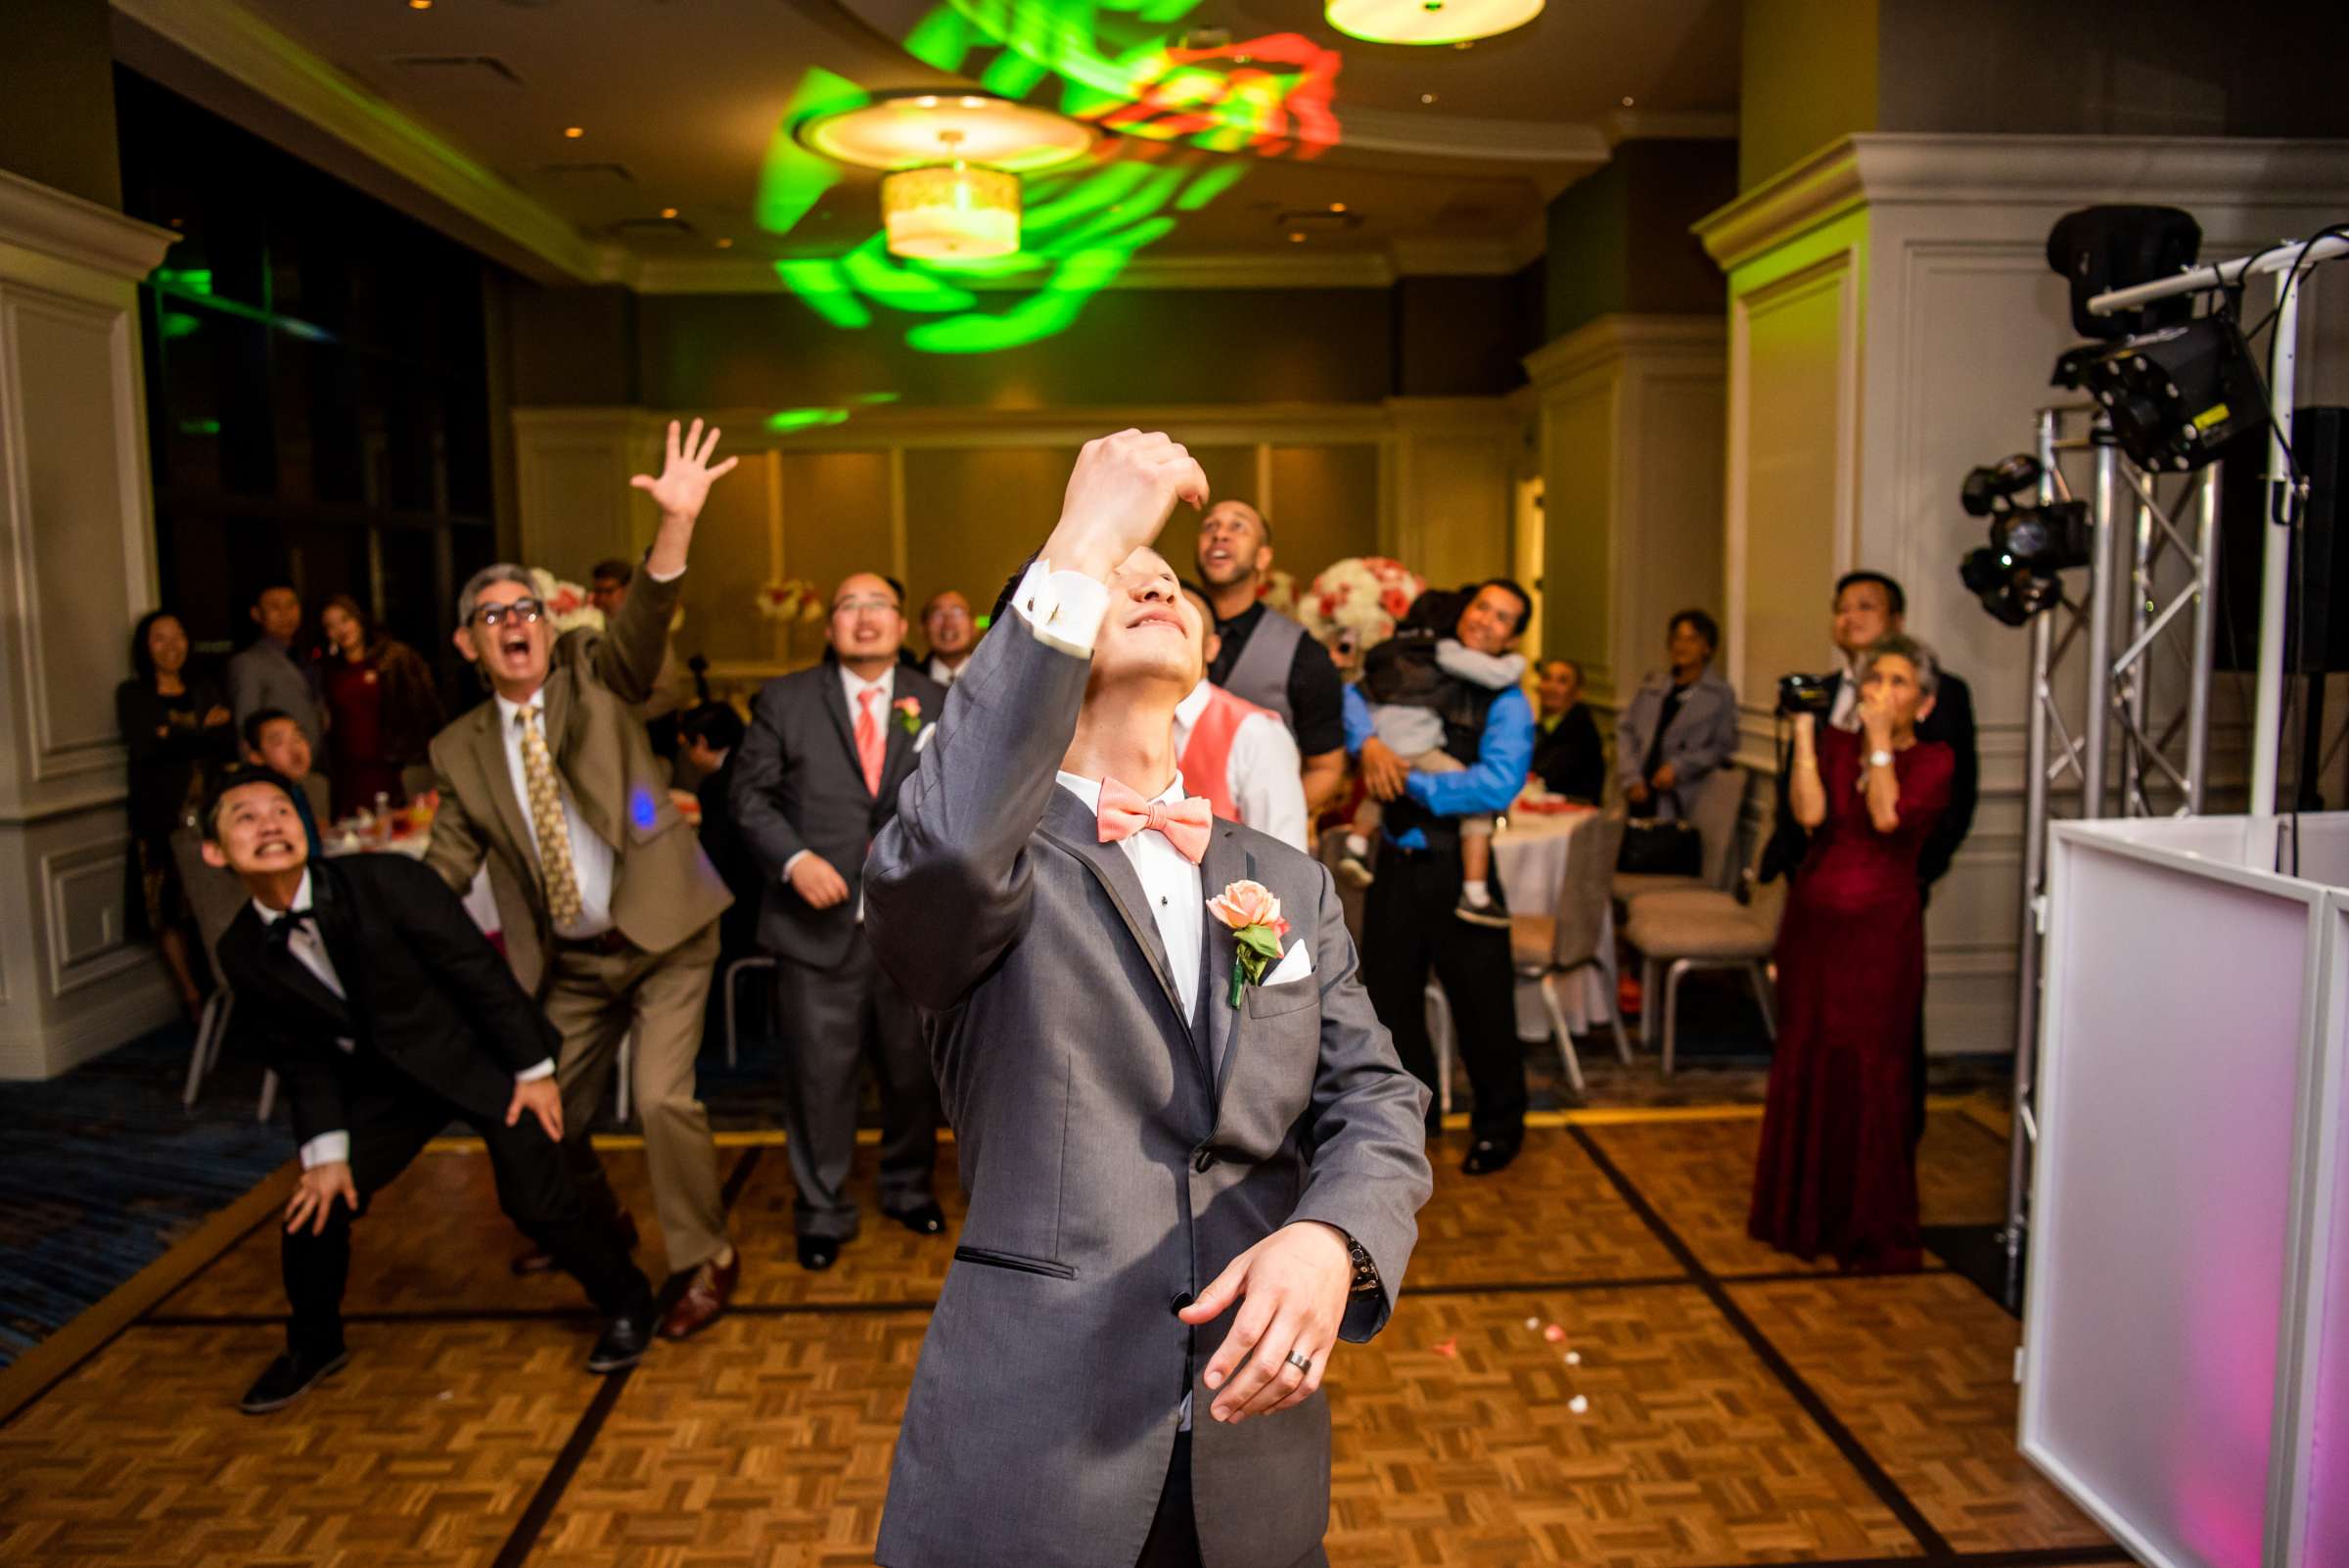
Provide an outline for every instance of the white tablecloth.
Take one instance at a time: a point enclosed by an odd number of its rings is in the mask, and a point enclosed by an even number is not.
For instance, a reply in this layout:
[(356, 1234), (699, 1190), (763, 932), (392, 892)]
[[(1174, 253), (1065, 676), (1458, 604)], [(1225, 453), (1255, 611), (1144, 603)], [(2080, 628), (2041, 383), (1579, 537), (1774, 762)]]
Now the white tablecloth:
[[(1506, 817), (1506, 826), (1493, 838), (1495, 860), (1513, 913), (1554, 917), (1579, 830), (1600, 817), (1593, 809), (1555, 813), (1516, 812)], [(1569, 1028), (1579, 1035), (1606, 1022), (1610, 1015), (1605, 978), (1597, 967), (1586, 967), (1565, 978), (1558, 991)], [(1514, 990), (1517, 1031), (1522, 1041), (1546, 1039), (1550, 1031), (1538, 981), (1519, 981)], [(1602, 951), (1614, 943), (1611, 904), (1602, 918)]]
[[(402, 837), (382, 841), (363, 839), (354, 842), (349, 836), (324, 835), (324, 850), (328, 857), (366, 853), (393, 853), (421, 860), (429, 849), (430, 831), (416, 831)], [(501, 930), (501, 921), (489, 882), (487, 864), (484, 858), (463, 899), (466, 909), (483, 933), (494, 935)]]

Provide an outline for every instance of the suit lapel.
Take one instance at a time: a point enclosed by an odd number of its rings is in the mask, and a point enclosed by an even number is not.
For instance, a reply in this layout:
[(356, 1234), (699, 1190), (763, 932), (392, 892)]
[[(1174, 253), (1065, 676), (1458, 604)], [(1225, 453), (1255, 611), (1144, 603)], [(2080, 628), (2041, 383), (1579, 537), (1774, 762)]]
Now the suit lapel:
[(515, 794), (501, 728), (501, 712), (494, 697), (479, 706), (476, 744), (472, 749), (475, 765), (480, 768), (498, 818), (519, 859), (529, 868), (533, 885), (539, 880), (539, 872), (524, 808)]
[(1056, 785), (1038, 832), (1084, 863), (1106, 890), (1130, 936), (1147, 959), (1168, 1004), (1202, 1072), (1212, 1085), (1212, 1063), (1182, 1005), (1178, 989), (1174, 983), (1168, 955), (1154, 919), (1149, 915), (1146, 895), (1126, 853), (1115, 845), (1098, 843), (1096, 824), (1070, 791)]
[(345, 1001), (323, 985), (300, 960), (268, 940), (268, 927), (254, 916), (250, 940), (257, 954), (254, 966), (270, 985), (287, 993), (291, 998), (322, 1015), (339, 1032), (349, 1029), (352, 1015)]
[[(357, 1031), (363, 1032), (372, 1013), (367, 988), (362, 934), (357, 930), (358, 911), (335, 873), (321, 866), (312, 872), (312, 918), (345, 994), (345, 1010)], [(321, 985), (320, 992), (330, 995)]]
[[(892, 705), (884, 710), (881, 715), (885, 737), (885, 754), (883, 771), (883, 799), (891, 798), (908, 758), (914, 735), (907, 733), (893, 703), (909, 696), (919, 699), (918, 694), (897, 690)], [(916, 724), (935, 716), (925, 711)], [(902, 686), (901, 673), (898, 685)]]
[[(1227, 1082), (1238, 1049), (1243, 1009), (1229, 1005), (1231, 979), (1238, 947), (1231, 930), (1210, 912), (1204, 920), (1206, 966), (1206, 1016), (1211, 1061), (1215, 1066), (1214, 1098), (1219, 1112), (1223, 1084)], [(1235, 830), (1229, 823), (1218, 818), (1201, 864), (1203, 898), (1213, 899), (1234, 881), (1256, 878), (1254, 860), (1237, 843)]]

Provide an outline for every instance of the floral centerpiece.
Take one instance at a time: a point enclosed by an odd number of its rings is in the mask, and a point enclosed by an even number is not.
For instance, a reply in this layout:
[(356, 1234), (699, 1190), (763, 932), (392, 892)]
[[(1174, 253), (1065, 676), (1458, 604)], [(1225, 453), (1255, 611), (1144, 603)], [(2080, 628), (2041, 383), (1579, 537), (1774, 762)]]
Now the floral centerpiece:
[(530, 574), (536, 595), (546, 611), (557, 637), (580, 626), (602, 631), (606, 624), (603, 613), (589, 601), (586, 589), (576, 583), (561, 580), (544, 569), (532, 568)]
[(768, 619), (789, 623), (814, 623), (824, 619), (825, 607), (821, 593), (810, 579), (791, 577), (770, 581), (758, 590), (756, 602), (760, 613)]

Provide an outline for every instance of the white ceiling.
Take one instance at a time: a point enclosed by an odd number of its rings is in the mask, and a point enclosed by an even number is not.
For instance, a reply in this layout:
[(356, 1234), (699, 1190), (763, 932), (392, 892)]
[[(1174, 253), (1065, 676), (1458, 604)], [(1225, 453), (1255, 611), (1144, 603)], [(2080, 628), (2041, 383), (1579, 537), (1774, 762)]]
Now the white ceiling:
[[(233, 59), (307, 56), (481, 169), (457, 169), (491, 202), (500, 181), (537, 209), (529, 228), (576, 227), (605, 273), (689, 276), (700, 262), (742, 272), (774, 256), (841, 254), (878, 227), (872, 176), (852, 171), (785, 236), (766, 234), (752, 217), (761, 170), (795, 86), (812, 67), (872, 90), (965, 83), (925, 67), (897, 44), (935, 0), (437, 0), (428, 11), (392, 0), (118, 0), (117, 9), (282, 102)], [(1145, 253), (1152, 257), (1393, 258), (1406, 270), (1499, 270), (1534, 254), (1544, 201), (1602, 162), (1624, 134), (1726, 134), (1737, 88), (1738, 0), (1556, 0), (1527, 28), (1465, 50), (1383, 48), (1344, 38), (1321, 23), (1318, 0), (1201, 0), (1177, 28), (1225, 27), (1234, 40), (1294, 31), (1344, 53), (1333, 103), (1345, 143), (1313, 159), (1253, 158), (1246, 177)], [(1346, 222), (1315, 225), (1304, 243), (1290, 214), (1346, 204)], [(287, 103), (313, 121), (332, 115)]]

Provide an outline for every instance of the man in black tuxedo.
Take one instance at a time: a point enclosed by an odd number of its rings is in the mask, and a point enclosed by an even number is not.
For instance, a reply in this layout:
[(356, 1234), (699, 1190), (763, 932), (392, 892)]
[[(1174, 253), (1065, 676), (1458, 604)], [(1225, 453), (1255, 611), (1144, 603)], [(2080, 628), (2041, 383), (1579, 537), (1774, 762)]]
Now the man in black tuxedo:
[(248, 767), (227, 771), (206, 807), (206, 862), (237, 872), (253, 899), (219, 941), (220, 967), (239, 1000), (238, 1025), (285, 1084), (303, 1171), (287, 1211), (281, 1263), (291, 1309), (287, 1346), (240, 1402), (247, 1414), (277, 1410), (347, 1362), (339, 1309), (348, 1270), (350, 1222), (454, 1119), (483, 1135), (504, 1212), (582, 1284), (606, 1322), (586, 1365), (603, 1373), (636, 1363), (650, 1343), (656, 1319), (650, 1287), (613, 1232), (591, 1222), (561, 1153), (562, 1108), (553, 1063), (559, 1038), (448, 889), (420, 863), (392, 853), (312, 863), (292, 784), (271, 770)]
[[(1978, 799), (1979, 762), (1970, 691), (1964, 681), (1943, 667), (1932, 711), (1916, 723), (1916, 739), (1948, 743), (1956, 758), (1949, 805), (1923, 847), (1918, 863), (1920, 895), (1929, 901), (1931, 886), (1947, 872), (1971, 824)], [(1835, 674), (1827, 722), (1852, 731), (1859, 727), (1858, 683), (1851, 671), (1861, 653), (1886, 636), (1905, 633), (1906, 595), (1901, 583), (1886, 574), (1861, 569), (1838, 580), (1832, 605), (1831, 635), (1845, 667)], [(1794, 819), (1788, 795), (1788, 769), (1781, 768), (1777, 782), (1776, 820), (1760, 872), (1762, 879), (1798, 874), (1808, 847), (1808, 835)], [(1911, 1137), (1921, 1136), (1924, 1123), (1926, 1069), (1921, 1012), (1913, 1049), (1911, 1080), (1913, 1094)]]
[(853, 1158), (858, 1061), (869, 1049), (881, 1081), (884, 1120), (879, 1185), (882, 1211), (918, 1234), (940, 1235), (945, 1224), (932, 1192), (939, 1098), (913, 1005), (877, 968), (864, 931), (861, 881), (867, 849), (896, 811), (898, 791), (945, 703), (944, 688), (898, 659), (906, 626), (897, 586), (881, 574), (853, 574), (833, 595), (825, 662), (765, 683), (734, 763), (733, 822), (766, 880), (759, 941), (777, 957), (777, 1019), (787, 1041), (786, 1128), (794, 1176), (799, 1262), (808, 1269), (828, 1268), (857, 1230), (857, 1210), (845, 1191)]

